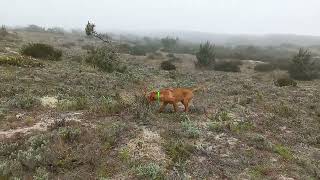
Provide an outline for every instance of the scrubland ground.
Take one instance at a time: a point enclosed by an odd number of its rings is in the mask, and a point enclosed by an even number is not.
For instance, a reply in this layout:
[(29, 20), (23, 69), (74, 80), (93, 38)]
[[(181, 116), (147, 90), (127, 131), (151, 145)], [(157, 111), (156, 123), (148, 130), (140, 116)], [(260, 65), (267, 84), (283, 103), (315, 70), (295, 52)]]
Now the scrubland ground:
[[(244, 61), (240, 73), (233, 73), (213, 71), (201, 71), (194, 68), (195, 57), (191, 55), (175, 54), (181, 60), (176, 62), (177, 71), (169, 71), (160, 70), (160, 64), (165, 58), (165, 52), (162, 58), (149, 59), (144, 56), (120, 55), (129, 69), (124, 73), (105, 73), (86, 64), (83, 59), (86, 55), (85, 45), (94, 45), (95, 41), (82, 37), (44, 33), (19, 32), (17, 38), (1, 40), (0, 48), (1, 56), (9, 56), (18, 52), (22, 45), (31, 42), (45, 42), (63, 50), (63, 57), (61, 61), (52, 61), (38, 60), (44, 65), (40, 67), (22, 67), (0, 64), (0, 179), (9, 179), (15, 177), (23, 179), (205, 179), (320, 179), (320, 80), (298, 82), (297, 87), (275, 87), (272, 80), (276, 73), (256, 73), (253, 69), (255, 61)], [(196, 93), (189, 113), (184, 113), (182, 105), (176, 114), (169, 105), (164, 113), (157, 113), (159, 103), (147, 104), (143, 94), (143, 87), (147, 86), (149, 90), (165, 87), (191, 87), (204, 84), (206, 88)]]

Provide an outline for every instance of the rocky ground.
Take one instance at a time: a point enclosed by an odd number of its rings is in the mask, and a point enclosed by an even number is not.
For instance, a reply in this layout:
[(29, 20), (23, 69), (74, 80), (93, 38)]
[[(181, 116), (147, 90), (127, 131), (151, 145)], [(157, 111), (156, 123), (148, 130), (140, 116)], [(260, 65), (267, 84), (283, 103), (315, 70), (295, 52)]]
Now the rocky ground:
[[(57, 62), (43, 61), (44, 67), (23, 67), (0, 65), (0, 72), (0, 179), (7, 179), (17, 177), (24, 179), (40, 178), (59, 179), (240, 179), (320, 179), (320, 80), (298, 82), (297, 87), (274, 87), (274, 77), (284, 72), (258, 73), (252, 70), (257, 61), (244, 61), (240, 73), (233, 73), (213, 71), (201, 71), (194, 68), (195, 57), (191, 55), (177, 54), (181, 61), (175, 62), (178, 70), (169, 72), (159, 68), (161, 62), (166, 58), (164, 52), (162, 58), (150, 59), (144, 56), (122, 55), (122, 59), (128, 66), (127, 73), (104, 73), (86, 64), (83, 59), (87, 52), (80, 47), (93, 42), (82, 37), (65, 36), (61, 35), (28, 33), (17, 33), (20, 38), (1, 40), (1, 57), (16, 54), (21, 46), (29, 41), (49, 43), (63, 50), (64, 56), (62, 60)], [(147, 86), (149, 90), (165, 87), (191, 87), (205, 84), (205, 89), (196, 93), (189, 113), (183, 113), (181, 105), (179, 112), (173, 113), (172, 107), (168, 107), (164, 113), (157, 113), (159, 103), (147, 104), (143, 95), (143, 87)], [(70, 47), (65, 47), (65, 42), (76, 42)]]

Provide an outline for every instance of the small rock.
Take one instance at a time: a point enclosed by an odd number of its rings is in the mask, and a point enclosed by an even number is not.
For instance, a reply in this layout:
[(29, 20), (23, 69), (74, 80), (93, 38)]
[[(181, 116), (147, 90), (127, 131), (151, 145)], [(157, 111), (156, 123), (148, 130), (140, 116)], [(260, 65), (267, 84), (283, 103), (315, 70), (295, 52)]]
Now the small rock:
[(25, 114), (21, 113), (18, 113), (16, 116), (17, 119), (21, 119)]

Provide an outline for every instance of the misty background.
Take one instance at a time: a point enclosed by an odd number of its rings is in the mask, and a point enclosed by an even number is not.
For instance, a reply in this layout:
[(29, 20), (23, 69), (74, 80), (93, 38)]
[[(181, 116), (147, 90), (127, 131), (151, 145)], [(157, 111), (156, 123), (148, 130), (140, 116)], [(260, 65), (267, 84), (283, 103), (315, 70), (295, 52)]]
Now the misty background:
[(94, 22), (97, 26), (98, 31), (118, 33), (124, 34), (128, 33), (143, 36), (176, 36), (184, 40), (200, 42), (208, 40), (213, 41), (218, 44), (242, 44), (265, 45), (288, 43), (304, 45), (313, 45), (320, 44), (320, 23), (316, 20), (320, 19), (320, 1), (316, 0), (300, 1), (302, 0), (240, 0), (162, 0), (107, 0), (103, 1), (99, 0), (31, 0), (27, 1), (23, 0), (1, 0), (0, 23), (9, 26), (26, 26), (30, 24), (35, 24), (46, 28), (56, 26), (68, 29), (77, 28), (83, 29), (88, 20)]

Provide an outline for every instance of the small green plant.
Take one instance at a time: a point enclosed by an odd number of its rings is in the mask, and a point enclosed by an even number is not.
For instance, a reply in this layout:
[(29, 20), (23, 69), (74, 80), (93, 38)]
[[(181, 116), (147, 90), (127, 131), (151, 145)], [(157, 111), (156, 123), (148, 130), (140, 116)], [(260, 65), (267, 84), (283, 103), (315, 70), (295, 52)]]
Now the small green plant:
[(266, 165), (257, 165), (250, 169), (249, 173), (252, 178), (255, 179), (264, 179), (265, 175), (266, 177), (270, 171), (270, 168)]
[(294, 117), (296, 115), (296, 111), (291, 107), (283, 102), (282, 102), (272, 105), (271, 110), (273, 112), (281, 117), (287, 118), (292, 117)]
[(279, 78), (274, 81), (275, 86), (281, 87), (286, 86), (297, 86), (297, 82), (292, 79), (288, 77), (281, 77), (283, 78)]
[(290, 149), (279, 144), (278, 144), (274, 146), (274, 152), (278, 154), (284, 158), (284, 159), (289, 160), (293, 159), (293, 155)]
[(174, 64), (173, 65), (171, 61), (167, 60), (168, 61), (163, 61), (161, 64), (161, 69), (169, 71), (172, 70), (176, 70), (176, 66)]
[(119, 153), (119, 157), (122, 161), (126, 162), (129, 162), (130, 158), (130, 153), (128, 148), (122, 148), (121, 150), (120, 148), (118, 155)]
[(67, 127), (64, 127), (60, 128), (58, 132), (60, 137), (65, 141), (70, 143), (75, 142), (79, 139), (81, 134), (81, 130), (78, 128)]
[(137, 175), (141, 178), (149, 179), (153, 180), (162, 179), (163, 175), (162, 171), (159, 165), (158, 165), (154, 163), (148, 163), (150, 164), (143, 165), (139, 165), (136, 170), (137, 171)]
[(195, 125), (193, 122), (191, 122), (188, 116), (186, 116), (184, 122), (183, 120), (181, 124), (183, 129), (183, 130), (188, 138), (196, 138), (200, 136), (200, 131)]
[(61, 59), (62, 55), (62, 51), (54, 48), (51, 45), (39, 43), (30, 43), (30, 44), (23, 46), (20, 53), (26, 56), (30, 56), (35, 58), (46, 59), (56, 61)]
[(215, 50), (215, 46), (210, 44), (209, 42), (204, 43), (206, 44), (201, 44), (200, 47), (199, 51), (196, 54), (197, 59), (196, 66), (196, 67), (211, 68), (214, 66), (215, 62), (215, 56), (216, 58)]

